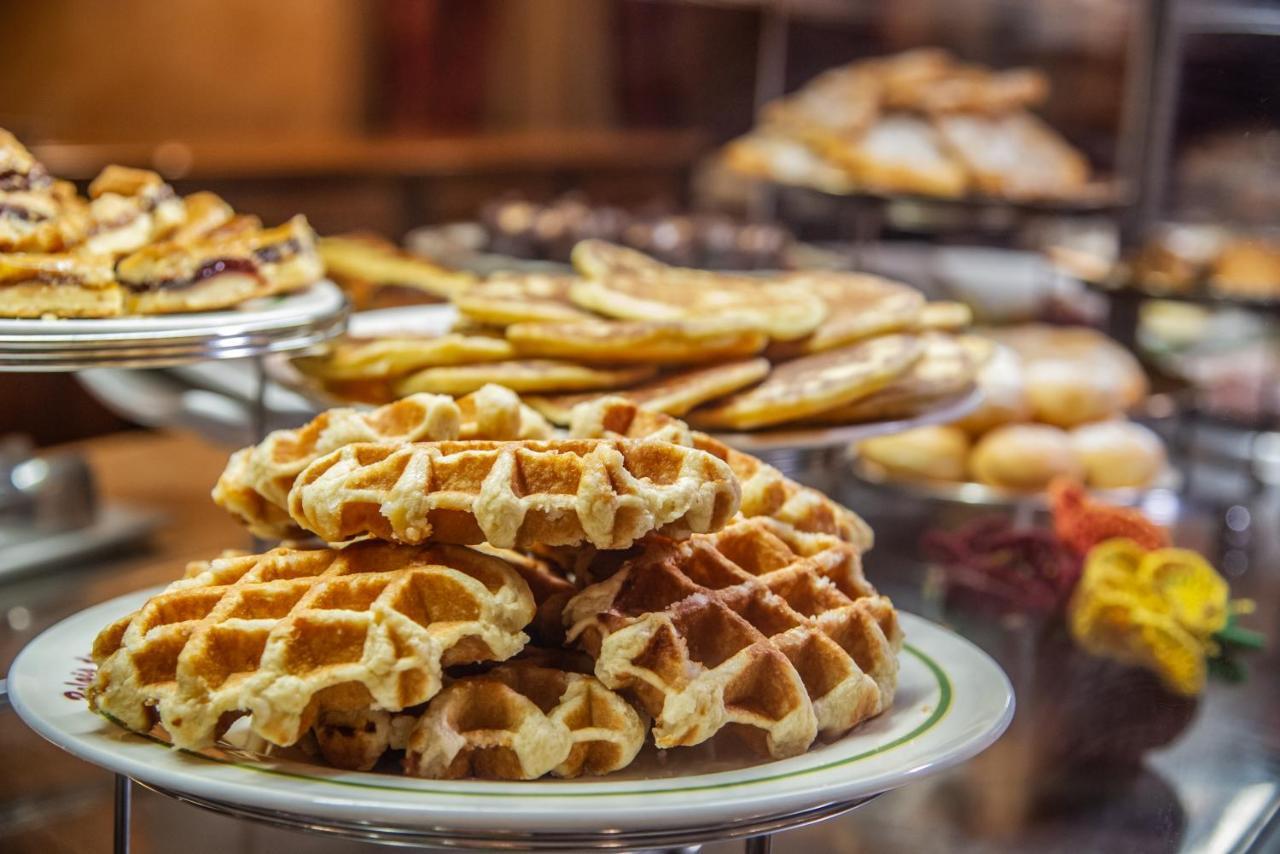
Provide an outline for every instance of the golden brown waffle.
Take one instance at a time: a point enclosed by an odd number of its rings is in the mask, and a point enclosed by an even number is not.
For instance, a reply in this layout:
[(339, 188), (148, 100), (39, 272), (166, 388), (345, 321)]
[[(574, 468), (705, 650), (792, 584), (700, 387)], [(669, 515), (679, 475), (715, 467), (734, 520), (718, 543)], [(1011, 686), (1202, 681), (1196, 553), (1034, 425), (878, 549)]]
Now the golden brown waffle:
[(410, 736), (404, 763), (405, 773), (421, 777), (453, 779), (467, 777), (522, 780), (535, 779), (549, 773), (559, 777), (606, 774), (629, 765), (644, 743), (646, 726), (640, 714), (626, 701), (591, 676), (526, 662), (512, 662), (483, 674), (455, 680), (432, 700)]
[(621, 321), (597, 320), (562, 323), (520, 323), (507, 327), (507, 340), (522, 356), (557, 358), (614, 364), (675, 364), (693, 362), (711, 362), (754, 355), (763, 349), (768, 339), (765, 334), (731, 318), (705, 318), (698, 320), (670, 321)]
[(694, 425), (710, 429), (752, 430), (804, 418), (846, 404), (879, 390), (907, 371), (922, 356), (922, 347), (915, 337), (906, 335), (886, 335), (851, 345), (796, 359), (776, 367), (760, 385), (733, 395), (713, 406), (691, 412), (689, 420)]
[(856, 273), (811, 271), (790, 276), (785, 280), (802, 286), (819, 296), (828, 307), (828, 316), (813, 333), (795, 341), (774, 343), (766, 353), (772, 358), (786, 358), (828, 350), (877, 335), (908, 329), (915, 324), (925, 307), (924, 295), (909, 286), (876, 276)]
[[(534, 643), (547, 647), (558, 647), (564, 640), (564, 628), (562, 620), (563, 606), (581, 588), (566, 577), (565, 573), (540, 557), (508, 549), (501, 549), (485, 544), (474, 545), (475, 550), (500, 558), (517, 571), (530, 587), (536, 607), (536, 617), (526, 629)], [(582, 549), (572, 549), (576, 552)]]
[(274, 431), (261, 443), (234, 453), (213, 491), (214, 501), (246, 524), (256, 535), (273, 539), (306, 535), (288, 516), (287, 497), (296, 476), (314, 460), (341, 447), (358, 442), (402, 443), (454, 439), (516, 440), (549, 437), (550, 425), (508, 389), (491, 385), (455, 401), (447, 397), (423, 394), (413, 395), (371, 411), (341, 408), (329, 410), (299, 429)]
[[(826, 318), (827, 310), (822, 300), (804, 288), (755, 277), (672, 267), (653, 261), (653, 266), (629, 265), (621, 270), (612, 269), (603, 277), (575, 282), (570, 289), (570, 297), (576, 305), (616, 318), (644, 321), (694, 320), (712, 318), (737, 320), (780, 340), (792, 340), (811, 333)], [(594, 241), (582, 241), (573, 250), (574, 263), (592, 270), (579, 256), (592, 253)]]
[(580, 405), (574, 411), (570, 429), (571, 436), (583, 438), (617, 437), (630, 438), (660, 438), (703, 450), (726, 462), (739, 481), (741, 490), (740, 512), (746, 517), (767, 516), (784, 522), (803, 532), (835, 535), (864, 552), (873, 546), (873, 532), (861, 517), (815, 490), (792, 481), (775, 468), (750, 455), (733, 449), (699, 431), (692, 431), (680, 420), (643, 408), (625, 398), (611, 397)]
[(616, 396), (635, 402), (651, 410), (679, 417), (698, 405), (754, 384), (767, 376), (771, 368), (769, 361), (763, 358), (754, 358), (671, 372), (625, 390), (580, 393), (568, 395), (527, 396), (526, 402), (556, 424), (566, 425), (570, 422), (573, 410), (577, 405), (607, 396)]
[[(324, 709), (319, 712), (310, 732), (315, 741), (315, 747), (328, 764), (343, 769), (365, 771), (371, 770), (389, 750), (403, 750), (407, 745), (409, 735), (417, 721), (417, 716), (411, 713), (395, 714), (382, 710), (358, 710)], [(304, 740), (301, 744), (305, 747), (311, 746)]]
[(358, 442), (403, 442), (455, 438), (460, 434), (463, 422), (459, 406), (450, 398), (426, 394), (411, 396), (371, 411), (342, 408), (328, 410), (301, 428), (272, 432), (258, 445), (241, 449), (232, 455), (212, 494), (215, 503), (242, 521), (255, 535), (271, 538), (296, 536), (300, 532), (287, 515), (287, 496), (296, 476), (317, 458), (346, 445)]
[(529, 406), (523, 404), (518, 395), (503, 386), (488, 384), (473, 393), (456, 399), (461, 416), (461, 423), (457, 438), (464, 440), (492, 440), (543, 439), (550, 438), (553, 431), (547, 420)]
[(290, 514), (301, 527), (332, 543), (364, 536), (410, 544), (428, 541), (489, 544), (501, 548), (587, 544), (606, 549), (625, 548), (641, 536), (654, 531), (678, 537), (718, 529), (738, 510), (739, 486), (728, 466), (710, 454), (661, 441), (597, 440), (509, 442), (434, 442), (397, 445), (388, 443), (350, 445), (318, 459), (299, 475), (289, 496)]
[(198, 575), (175, 582), (135, 613), (105, 628), (94, 641), (93, 656), (99, 671), (89, 691), (90, 704), (136, 731), (147, 732), (158, 718), (177, 747), (207, 747), (236, 716), (250, 714), (252, 731), (276, 745), (296, 743), (321, 709), (396, 711), (428, 700), (439, 690), (444, 666), (505, 659), (519, 651), (527, 638), (520, 631), (534, 617), (533, 597), (520, 575), (502, 560), (457, 545), (407, 549), (369, 541), (340, 550), (276, 549), (265, 554), (215, 559)]
[(833, 537), (800, 533), (771, 519), (744, 519), (715, 534), (697, 535), (682, 543), (655, 541), (645, 555), (574, 597), (564, 610), (569, 637), (596, 659), (595, 675), (606, 685), (633, 698), (656, 719), (653, 731), (659, 749), (698, 744), (730, 725), (756, 749), (777, 759), (806, 751), (817, 735), (834, 738), (891, 706), (896, 685), (901, 634), (892, 604), (865, 581), (855, 548)]

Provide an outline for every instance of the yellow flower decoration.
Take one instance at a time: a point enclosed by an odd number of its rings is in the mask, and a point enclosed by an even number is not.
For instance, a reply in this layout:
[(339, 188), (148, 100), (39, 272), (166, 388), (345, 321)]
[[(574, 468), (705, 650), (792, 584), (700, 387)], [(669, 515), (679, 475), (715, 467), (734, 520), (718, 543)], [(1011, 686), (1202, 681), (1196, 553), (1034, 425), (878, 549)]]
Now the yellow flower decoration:
[(1142, 559), (1138, 572), (1141, 582), (1157, 592), (1169, 605), (1179, 623), (1189, 631), (1203, 638), (1207, 638), (1225, 627), (1228, 617), (1229, 588), (1226, 582), (1202, 556), (1187, 549), (1164, 548), (1149, 553)]
[(1230, 603), (1228, 583), (1199, 555), (1184, 549), (1164, 548), (1148, 552), (1130, 539), (1112, 539), (1096, 545), (1087, 555), (1083, 573), (1068, 612), (1069, 627), (1077, 643), (1089, 653), (1152, 669), (1172, 692), (1192, 696), (1202, 691), (1206, 673), (1205, 656), (1217, 651), (1211, 636), (1226, 626), (1229, 614), (1248, 603)]

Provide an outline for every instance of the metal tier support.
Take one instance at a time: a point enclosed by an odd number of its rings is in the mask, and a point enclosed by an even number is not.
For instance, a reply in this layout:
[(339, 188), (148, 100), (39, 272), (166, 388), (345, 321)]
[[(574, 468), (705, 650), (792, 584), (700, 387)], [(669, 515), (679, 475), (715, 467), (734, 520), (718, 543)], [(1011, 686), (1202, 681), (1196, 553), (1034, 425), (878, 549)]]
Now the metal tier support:
[[(446, 828), (416, 829), (378, 826), (362, 823), (330, 822), (309, 817), (216, 802), (138, 782), (144, 788), (186, 804), (255, 823), (317, 835), (400, 847), (428, 849), (435, 848), (523, 851), (581, 849), (695, 854), (704, 842), (743, 839), (745, 854), (770, 854), (774, 834), (818, 823), (844, 814), (872, 800), (874, 796), (849, 802), (824, 804), (785, 815), (711, 827), (696, 827), (654, 831), (579, 833), (496, 831), (490, 833), (454, 832)], [(130, 854), (129, 830), (131, 778), (116, 774), (114, 854)]]
[[(175, 315), (170, 323), (163, 317), (148, 317), (133, 329), (120, 325), (129, 319), (0, 322), (0, 372), (72, 372), (95, 367), (158, 367), (194, 363), (212, 359), (255, 358), (258, 382), (254, 403), (253, 426), (259, 439), (265, 434), (268, 423), (266, 403), (267, 377), (262, 357), (269, 353), (305, 349), (344, 332), (350, 307), (344, 296), (332, 283), (320, 282), (304, 293), (278, 299), (261, 312), (221, 312), (208, 315)], [(114, 777), (113, 852), (127, 854), (131, 846), (132, 779), (118, 773)], [(4, 699), (4, 680), (0, 680), (0, 700)]]

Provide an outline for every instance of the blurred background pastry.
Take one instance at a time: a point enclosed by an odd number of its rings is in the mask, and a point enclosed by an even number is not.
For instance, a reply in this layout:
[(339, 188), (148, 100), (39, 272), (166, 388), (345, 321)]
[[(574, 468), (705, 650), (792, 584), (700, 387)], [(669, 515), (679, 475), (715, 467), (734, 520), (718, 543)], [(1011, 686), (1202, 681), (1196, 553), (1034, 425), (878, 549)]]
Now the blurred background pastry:
[(1086, 481), (1090, 486), (1105, 489), (1149, 486), (1165, 469), (1167, 457), (1164, 445), (1158, 435), (1143, 425), (1126, 421), (1105, 421), (1079, 426), (1070, 432), (1069, 439), (1074, 454), (1084, 469)]
[(982, 437), (975, 445), (969, 461), (969, 470), (972, 477), (979, 482), (994, 486), (1026, 491), (1042, 490), (1056, 477), (1080, 478), (1085, 470), (1075, 454), (1068, 434), (1056, 427), (1040, 424), (1010, 424), (996, 428)]
[(859, 449), (862, 456), (878, 465), (891, 475), (912, 479), (964, 480), (967, 472), (970, 447), (969, 436), (961, 429), (951, 426), (926, 426), (895, 434), (868, 439), (860, 444)]

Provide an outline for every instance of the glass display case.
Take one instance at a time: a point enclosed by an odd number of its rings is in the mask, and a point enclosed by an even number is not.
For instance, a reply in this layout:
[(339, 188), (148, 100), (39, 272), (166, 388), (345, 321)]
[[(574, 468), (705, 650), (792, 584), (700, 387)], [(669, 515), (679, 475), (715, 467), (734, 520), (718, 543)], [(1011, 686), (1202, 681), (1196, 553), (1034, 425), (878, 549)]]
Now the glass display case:
[(1280, 253), (1276, 248), (1274, 50), (1280, 15), (1269, 3), (1180, 0), (912, 0), (890, 4), (805, 0), (412, 0), (98, 5), (71, 0), (14, 7), (0, 39), (0, 324), (0, 741), (12, 767), (0, 777), (0, 849), (7, 852), (497, 850), (1258, 852), (1280, 850), (1280, 438), (1274, 352)]

